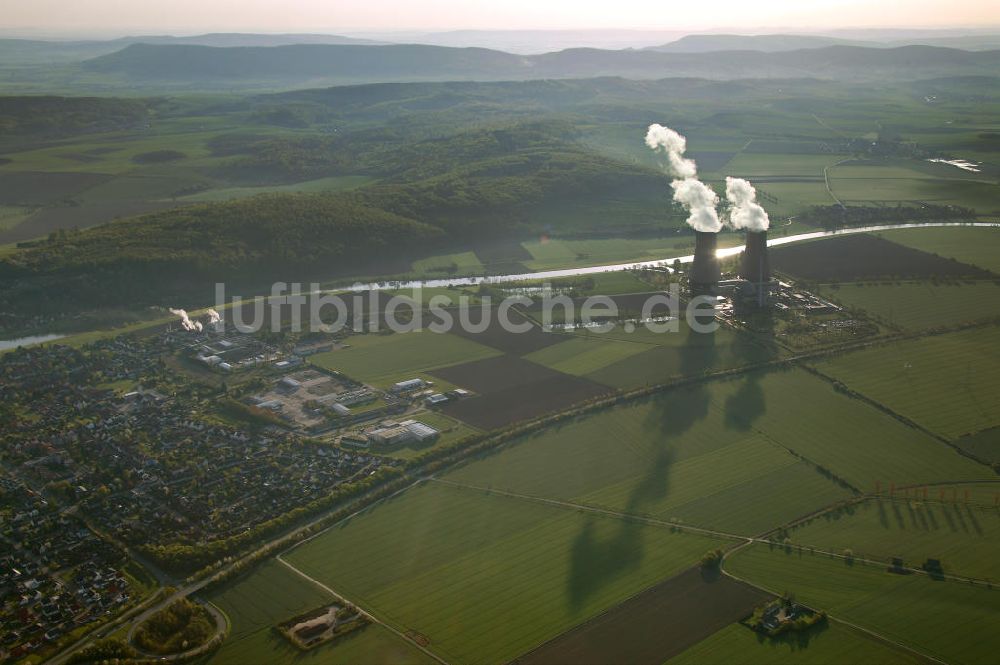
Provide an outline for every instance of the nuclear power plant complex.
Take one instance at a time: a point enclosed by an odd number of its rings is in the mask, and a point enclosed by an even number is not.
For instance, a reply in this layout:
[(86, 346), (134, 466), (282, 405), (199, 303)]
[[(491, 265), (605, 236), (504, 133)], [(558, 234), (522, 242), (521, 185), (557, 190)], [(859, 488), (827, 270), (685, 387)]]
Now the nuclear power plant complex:
[[(696, 163), (685, 156), (687, 138), (670, 128), (655, 123), (648, 128), (645, 141), (647, 146), (663, 158), (662, 166), (675, 178), (672, 182), (673, 200), (688, 212), (687, 223), (695, 232), (695, 246), (693, 260), (688, 276), (690, 296), (729, 296), (737, 304), (763, 307), (768, 304), (772, 286), (766, 234), (770, 224), (769, 215), (757, 201), (757, 191), (749, 181), (736, 177), (726, 177), (726, 207), (722, 218), (719, 213), (720, 198), (713, 189), (699, 180)], [(718, 254), (718, 234), (725, 226), (746, 232), (745, 250), (740, 257), (736, 279), (721, 280), (721, 269)]]
[(769, 304), (769, 296), (777, 283), (772, 279), (768, 254), (766, 231), (747, 231), (744, 250), (739, 254), (736, 277), (722, 280), (721, 263), (717, 255), (717, 233), (695, 232), (695, 251), (688, 277), (689, 292), (691, 296), (727, 296), (737, 304), (764, 307)]

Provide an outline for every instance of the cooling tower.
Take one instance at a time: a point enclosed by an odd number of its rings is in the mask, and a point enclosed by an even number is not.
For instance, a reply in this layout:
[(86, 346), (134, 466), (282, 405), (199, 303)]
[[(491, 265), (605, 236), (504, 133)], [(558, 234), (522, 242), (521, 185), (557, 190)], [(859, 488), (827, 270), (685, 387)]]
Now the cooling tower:
[(705, 232), (697, 231), (695, 235), (696, 239), (694, 258), (689, 278), (691, 291), (696, 294), (711, 293), (716, 290), (720, 277), (720, 270), (719, 261), (716, 255), (717, 245), (717, 234), (713, 232)]
[(742, 256), (740, 268), (740, 276), (749, 282), (756, 285), (768, 283), (771, 278), (767, 246), (767, 231), (755, 232), (750, 230), (746, 235), (746, 246)]
[(747, 287), (744, 293), (753, 299), (758, 307), (764, 307), (767, 303), (771, 287), (771, 278), (767, 244), (767, 231), (748, 231), (746, 235), (746, 245), (741, 257), (740, 270), (740, 276), (746, 281)]

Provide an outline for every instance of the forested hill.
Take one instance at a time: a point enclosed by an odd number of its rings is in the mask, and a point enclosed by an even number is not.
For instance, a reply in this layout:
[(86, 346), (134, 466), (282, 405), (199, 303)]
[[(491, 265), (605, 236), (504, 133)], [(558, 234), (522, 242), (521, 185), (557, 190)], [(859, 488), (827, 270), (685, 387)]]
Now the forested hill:
[(714, 79), (808, 77), (851, 80), (870, 80), (890, 77), (899, 80), (961, 75), (990, 75), (1000, 67), (1000, 51), (973, 52), (928, 46), (877, 48), (837, 45), (778, 53), (758, 51), (717, 51), (709, 53), (660, 52), (652, 50), (608, 50), (581, 48), (525, 57), (484, 48), (457, 48), (417, 45), (360, 46), (354, 45), (291, 45), (274, 47), (218, 48), (204, 46), (136, 44), (114, 53), (89, 60), (81, 65), (86, 71), (118, 76), (150, 86), (155, 82), (179, 84), (218, 81), (248, 84), (267, 81), (287, 87), (306, 82), (328, 82), (472, 79), (489, 80), (616, 76), (647, 78), (690, 76)]
[(108, 304), (128, 299), (132, 303), (159, 303), (165, 295), (200, 291), (199, 296), (210, 297), (210, 285), (217, 280), (238, 283), (391, 274), (408, 270), (411, 260), (455, 246), (490, 239), (520, 238), (534, 230), (529, 216), (540, 208), (553, 208), (638, 187), (662, 195), (665, 212), (667, 192), (662, 174), (642, 167), (624, 164), (591, 151), (568, 136), (565, 125), (542, 123), (460, 132), (451, 136), (377, 147), (377, 143), (336, 144), (337, 138), (295, 140), (231, 136), (222, 147), (232, 159), (229, 169), (306, 177), (363, 171), (380, 176), (378, 184), (343, 193), (262, 195), (228, 202), (187, 206), (82, 230), (58, 232), (0, 261), (0, 306), (42, 311), (69, 294), (57, 285), (72, 283), (73, 306)]

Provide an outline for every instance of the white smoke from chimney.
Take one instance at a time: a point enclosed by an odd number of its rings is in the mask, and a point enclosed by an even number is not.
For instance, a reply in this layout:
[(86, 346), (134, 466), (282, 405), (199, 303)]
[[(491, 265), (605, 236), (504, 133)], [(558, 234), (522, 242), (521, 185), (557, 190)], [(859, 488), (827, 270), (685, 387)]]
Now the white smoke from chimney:
[(695, 178), (697, 174), (697, 167), (694, 161), (683, 156), (686, 150), (686, 138), (673, 129), (657, 124), (653, 124), (649, 126), (645, 140), (646, 145), (651, 149), (666, 156), (668, 161), (668, 166), (671, 174), (679, 178)]
[(672, 185), (674, 191), (673, 199), (683, 205), (690, 212), (686, 222), (697, 231), (714, 233), (719, 231), (722, 226), (716, 208), (719, 202), (719, 197), (712, 189), (697, 179), (690, 178), (683, 180), (673, 180)]
[(698, 232), (718, 232), (722, 226), (716, 208), (720, 200), (713, 190), (697, 179), (697, 167), (694, 161), (683, 156), (686, 150), (686, 138), (673, 129), (657, 124), (651, 124), (648, 129), (645, 139), (646, 145), (658, 153), (666, 155), (668, 170), (676, 178), (671, 185), (674, 191), (673, 199), (684, 206), (689, 212), (687, 223)]
[(222, 321), (221, 315), (214, 309), (209, 308), (205, 313), (207, 317), (207, 321), (206, 325), (212, 330), (216, 332), (224, 332), (224, 324)]
[(201, 323), (197, 321), (192, 321), (185, 310), (181, 309), (174, 309), (172, 308), (168, 310), (176, 316), (180, 317), (182, 328), (187, 331), (194, 331), (201, 332), (203, 327)]
[(757, 232), (766, 231), (769, 227), (769, 215), (756, 201), (756, 190), (750, 182), (742, 178), (726, 177), (726, 197), (731, 205), (730, 217), (729, 221), (731, 226), (736, 229), (744, 229)]

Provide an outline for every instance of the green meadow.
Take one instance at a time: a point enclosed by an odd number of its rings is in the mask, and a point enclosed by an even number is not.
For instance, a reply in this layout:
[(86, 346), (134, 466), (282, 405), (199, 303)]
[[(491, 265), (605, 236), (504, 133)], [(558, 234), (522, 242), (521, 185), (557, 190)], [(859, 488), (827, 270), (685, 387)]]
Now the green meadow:
[(499, 355), (498, 351), (457, 336), (426, 331), (398, 333), (355, 335), (345, 340), (349, 347), (311, 356), (310, 362), (326, 369), (337, 371), (357, 380), (384, 388), (398, 381), (442, 367)]
[[(591, 505), (750, 535), (774, 528), (821, 507), (853, 496), (836, 478), (864, 492), (881, 484), (986, 479), (992, 477), (990, 470), (962, 456), (944, 444), (907, 427), (871, 407), (836, 392), (828, 383), (799, 370), (761, 374), (679, 388), (642, 401), (619, 405), (548, 428), (450, 473), (448, 479), (477, 487), (491, 487), (527, 495)], [(797, 418), (786, 417), (793, 408)]]
[(969, 264), (1000, 274), (1000, 228), (950, 227), (930, 227), (918, 229), (903, 229), (884, 232), (878, 234), (894, 242)]
[[(964, 486), (957, 486), (958, 501), (950, 502), (951, 492), (947, 491), (943, 502), (938, 497), (938, 487), (928, 488), (928, 500), (922, 500), (923, 492), (918, 492), (918, 498), (888, 497), (866, 500), (847, 509), (826, 514), (790, 531), (792, 543), (837, 552), (849, 549), (857, 556), (888, 562), (895, 557), (901, 557), (908, 567), (918, 567), (929, 558), (940, 560), (946, 573), (1000, 582), (1000, 563), (994, 555), (1000, 545), (1000, 512), (992, 501), (981, 503), (964, 501)], [(985, 491), (996, 488), (981, 486)]]
[(843, 355), (818, 363), (817, 367), (857, 391), (948, 439), (952, 439), (1000, 425), (1000, 402), (995, 398), (1000, 370), (1000, 327), (990, 326), (888, 344)]
[(828, 611), (833, 617), (863, 626), (882, 636), (945, 662), (986, 665), (995, 662), (1000, 645), (1000, 633), (989, 628), (989, 618), (1000, 612), (1000, 589), (947, 580), (935, 581), (924, 575), (900, 575), (889, 573), (884, 566), (869, 566), (796, 549), (755, 545), (743, 549), (726, 561), (726, 569), (736, 576), (778, 593), (789, 592), (800, 602), (814, 608)]
[(333, 599), (328, 593), (273, 559), (210, 594), (207, 598), (226, 614), (230, 624), (230, 632), (221, 648), (203, 661), (207, 665), (244, 665), (248, 663), (266, 663), (280, 665), (353, 665), (360, 663), (375, 665), (404, 665), (436, 662), (418, 649), (381, 626), (370, 625), (335, 642), (304, 652), (293, 646), (275, 630), (276, 625), (299, 614), (331, 603)]
[(428, 640), (428, 648), (450, 662), (500, 663), (508, 661), (607, 608), (695, 563), (706, 550), (719, 546), (723, 541), (515, 498), (431, 482), (371, 507), (363, 514), (329, 530), (284, 555), (288, 561), (401, 631), (416, 631)]
[(963, 281), (943, 283), (921, 281), (917, 282), (883, 282), (842, 284), (821, 289), (825, 294), (846, 307), (861, 309), (883, 323), (910, 331), (954, 327), (967, 323), (1000, 317), (1000, 313), (989, 305), (1000, 300), (1000, 283), (991, 281)]

